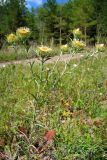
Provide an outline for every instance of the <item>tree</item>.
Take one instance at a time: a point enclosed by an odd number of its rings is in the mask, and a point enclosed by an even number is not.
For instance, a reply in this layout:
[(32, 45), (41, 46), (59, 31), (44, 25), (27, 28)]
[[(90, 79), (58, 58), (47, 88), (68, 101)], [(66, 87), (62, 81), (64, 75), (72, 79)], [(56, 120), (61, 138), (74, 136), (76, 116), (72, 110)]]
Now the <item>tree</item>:
[(75, 0), (73, 4), (73, 10), (72, 14), (73, 24), (75, 27), (79, 27), (79, 28), (83, 29), (85, 41), (87, 44), (87, 37), (88, 27), (89, 29), (95, 25), (96, 25), (96, 20), (93, 19), (94, 7), (93, 9), (92, 1), (90, 0)]
[(2, 34), (6, 34), (12, 31), (14, 31), (18, 28), (16, 27), (24, 26), (26, 25), (26, 21), (25, 19), (27, 8), (26, 10), (25, 4), (25, 0), (7, 0), (3, 2), (2, 2), (0, 6), (0, 11), (1, 9), (0, 16), (0, 31)]
[(102, 0), (93, 0), (93, 4), (94, 8), (95, 18), (97, 22), (96, 29), (97, 42), (100, 42), (102, 39), (102, 37), (106, 37), (107, 35), (107, 1), (105, 0), (100, 1)]

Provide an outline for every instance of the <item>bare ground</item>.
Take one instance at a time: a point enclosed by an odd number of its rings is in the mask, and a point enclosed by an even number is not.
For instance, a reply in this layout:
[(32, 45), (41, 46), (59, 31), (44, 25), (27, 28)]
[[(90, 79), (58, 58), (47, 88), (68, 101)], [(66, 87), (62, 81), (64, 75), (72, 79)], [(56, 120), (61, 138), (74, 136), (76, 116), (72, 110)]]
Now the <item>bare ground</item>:
[[(77, 60), (81, 59), (84, 55), (81, 54), (80, 56), (80, 54), (78, 55), (73, 56), (69, 54), (64, 54), (66, 55), (56, 56), (55, 56), (46, 61), (47, 64), (54, 63), (57, 61), (60, 62), (68, 62), (72, 60)], [(39, 62), (41, 61), (36, 58), (31, 58), (33, 59), (19, 60), (7, 62), (1, 62), (0, 64), (0, 68), (4, 67), (8, 65), (15, 64), (24, 64), (24, 65), (29, 63), (30, 62), (34, 62), (38, 64), (41, 63)]]

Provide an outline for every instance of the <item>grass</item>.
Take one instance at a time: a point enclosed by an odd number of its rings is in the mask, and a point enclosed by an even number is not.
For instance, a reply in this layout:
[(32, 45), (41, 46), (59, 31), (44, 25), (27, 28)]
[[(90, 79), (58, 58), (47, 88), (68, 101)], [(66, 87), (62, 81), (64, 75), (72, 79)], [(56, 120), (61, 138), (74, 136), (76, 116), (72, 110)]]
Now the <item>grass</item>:
[[(25, 160), (30, 159), (43, 160), (47, 159), (54, 160), (105, 160), (107, 157), (106, 153), (107, 149), (106, 144), (107, 143), (106, 139), (107, 129), (106, 131), (107, 119), (107, 107), (106, 102), (107, 98), (106, 94), (107, 86), (107, 56), (104, 52), (96, 57), (86, 57), (80, 60), (76, 60), (71, 62), (67, 64), (59, 63), (55, 65), (45, 65), (42, 71), (39, 65), (33, 64), (29, 66), (17, 65), (11, 65), (7, 67), (0, 69), (0, 102), (1, 106), (0, 111), (1, 111), (0, 124), (0, 128), (1, 136), (0, 140), (1, 152), (6, 156), (7, 154), (10, 159), (14, 157), (21, 160), (22, 158)], [(56, 133), (54, 139), (52, 139), (52, 143), (44, 143), (44, 136), (48, 130), (55, 130)], [(51, 71), (55, 68), (53, 72)], [(47, 78), (49, 75), (49, 79)]]
[[(25, 48), (23, 46), (19, 46), (15, 47), (9, 46), (11, 47), (4, 48), (0, 50), (0, 62), (4, 62), (17, 60), (21, 60), (35, 58), (37, 57), (36, 52), (36, 47), (34, 46), (30, 47), (29, 52), (27, 52)], [(59, 48), (55, 47), (57, 48), (54, 48), (54, 49), (51, 56), (54, 57), (52, 56), (58, 55), (59, 51), (58, 53)]]
[[(24, 46), (15, 46), (17, 47), (13, 46), (4, 46), (0, 51), (0, 62), (5, 62), (17, 60), (21, 60), (35, 58), (37, 57), (36, 52), (37, 46), (31, 46), (28, 52), (26, 50)], [(58, 55), (60, 54), (59, 50), (61, 49), (57, 46), (56, 46), (52, 48), (51, 57), (56, 56), (54, 55)], [(72, 52), (72, 48), (69, 47), (67, 51), (66, 50), (64, 51), (63, 49), (62, 54), (70, 54), (74, 55), (74, 52)], [(81, 51), (77, 51), (76, 54), (79, 54), (80, 52)]]
[(4, 62), (8, 61), (19, 60), (28, 59), (37, 57), (36, 56), (36, 55), (32, 49), (32, 47), (28, 53), (25, 48), (22, 46), (13, 47), (15, 46), (10, 46), (8, 47), (4, 47), (4, 48), (0, 50), (0, 62)]

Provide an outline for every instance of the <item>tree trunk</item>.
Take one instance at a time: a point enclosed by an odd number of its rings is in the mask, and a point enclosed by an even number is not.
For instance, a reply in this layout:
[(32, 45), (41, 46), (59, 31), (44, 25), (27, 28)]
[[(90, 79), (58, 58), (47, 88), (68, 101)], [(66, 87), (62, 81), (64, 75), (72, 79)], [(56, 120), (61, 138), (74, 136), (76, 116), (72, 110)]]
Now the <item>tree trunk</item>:
[(84, 29), (85, 39), (85, 44), (87, 44), (87, 29), (86, 25)]
[(60, 37), (59, 42), (61, 46), (62, 44), (62, 33), (61, 24), (62, 18), (60, 16)]
[(54, 38), (52, 37), (50, 42), (50, 46), (53, 47), (54, 45)]

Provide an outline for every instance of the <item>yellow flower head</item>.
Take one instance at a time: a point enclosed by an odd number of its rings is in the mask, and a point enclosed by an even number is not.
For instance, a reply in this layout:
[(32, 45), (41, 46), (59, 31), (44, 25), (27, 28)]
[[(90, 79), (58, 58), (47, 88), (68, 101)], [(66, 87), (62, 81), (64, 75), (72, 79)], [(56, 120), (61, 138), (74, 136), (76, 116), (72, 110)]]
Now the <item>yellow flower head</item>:
[(105, 49), (105, 48), (104, 44), (96, 44), (96, 46), (95, 46), (97, 51), (103, 52)]
[(11, 33), (12, 34), (7, 35), (7, 42), (9, 43), (13, 43), (17, 41), (17, 36), (15, 34)]
[(16, 32), (17, 36), (22, 37), (20, 38), (25, 38), (29, 36), (30, 34), (30, 29), (26, 27), (21, 27), (17, 29)]
[(52, 49), (46, 46), (40, 46), (42, 47), (38, 47), (41, 52), (45, 52), (46, 53), (52, 51)]
[(65, 107), (67, 107), (67, 109), (70, 105), (67, 101), (65, 104)]
[(63, 114), (64, 117), (69, 117), (71, 115), (70, 111), (64, 111)]
[(75, 29), (73, 31), (74, 36), (80, 36), (82, 33), (79, 28)]
[(76, 49), (80, 50), (84, 49), (86, 45), (85, 44), (83, 41), (77, 40), (73, 40), (72, 42), (72, 46)]
[(66, 44), (64, 45), (62, 45), (60, 46), (61, 50), (66, 51), (68, 50), (68, 45)]
[(42, 47), (38, 47), (39, 55), (43, 57), (46, 56), (48, 56), (46, 55), (52, 51), (52, 49), (46, 46), (40, 46)]

